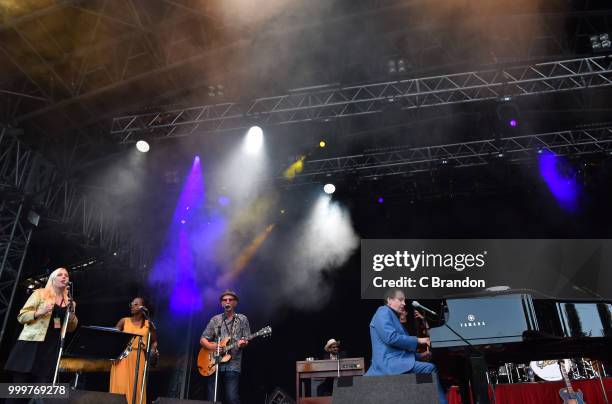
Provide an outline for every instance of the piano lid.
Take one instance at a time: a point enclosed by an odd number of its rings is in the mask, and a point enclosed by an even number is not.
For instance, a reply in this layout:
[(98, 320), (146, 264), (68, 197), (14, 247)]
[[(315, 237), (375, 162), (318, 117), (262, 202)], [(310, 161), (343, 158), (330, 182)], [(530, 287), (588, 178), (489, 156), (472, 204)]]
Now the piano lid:
[(501, 287), (491, 287), (479, 291), (467, 293), (448, 295), (443, 296), (443, 298), (448, 299), (461, 299), (481, 297), (488, 297), (508, 295), (530, 295), (534, 299), (556, 299), (555, 297), (544, 294), (539, 291), (532, 289), (521, 289)]
[[(505, 294), (493, 296), (455, 299), (447, 299), (445, 312), (446, 324), (468, 341), (474, 345), (518, 342), (523, 341), (523, 336), (525, 332), (533, 331), (538, 329), (537, 322), (533, 310), (533, 304), (531, 296), (527, 294)], [(463, 341), (444, 325), (430, 329), (431, 347), (436, 348), (467, 345)]]
[(612, 304), (599, 302), (588, 303), (578, 302), (559, 302), (557, 305), (561, 320), (563, 331), (563, 336), (577, 338), (612, 337)]

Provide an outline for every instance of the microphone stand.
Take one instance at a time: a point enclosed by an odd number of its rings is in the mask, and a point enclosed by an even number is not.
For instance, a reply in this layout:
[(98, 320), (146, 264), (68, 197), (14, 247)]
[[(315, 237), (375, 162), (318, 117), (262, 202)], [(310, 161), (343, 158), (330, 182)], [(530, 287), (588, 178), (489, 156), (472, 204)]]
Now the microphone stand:
[(149, 323), (149, 328), (147, 334), (147, 338), (145, 354), (145, 360), (144, 369), (141, 386), (139, 404), (142, 404), (146, 383), (146, 379), (148, 374), (149, 366), (149, 358), (151, 350), (151, 330), (157, 330), (155, 325), (150, 318), (147, 310), (141, 310), (145, 318)]
[[(213, 402), (216, 403), (217, 401), (218, 384), (219, 372), (219, 364), (221, 359), (220, 354), (221, 349), (220, 345), (221, 339), (221, 325), (219, 325), (217, 329), (217, 345), (215, 363), (216, 361), (215, 380), (214, 393)], [(224, 314), (223, 318), (224, 320), (225, 316)]]
[[(132, 401), (131, 399), (132, 404), (136, 404), (136, 394), (138, 390), (138, 380), (140, 361), (140, 355), (142, 347), (142, 336), (138, 335), (140, 336), (137, 336), (138, 340), (137, 341), (137, 346), (138, 346), (136, 354), (137, 355), (136, 360), (136, 364), (134, 374), (134, 378), (132, 396)], [(132, 344), (132, 342), (129, 343)]]
[(603, 364), (599, 361), (595, 361), (595, 368), (599, 381), (601, 390), (603, 394), (605, 404), (609, 404), (605, 386), (602, 375), (602, 370)]
[[(467, 345), (471, 352), (471, 358), (484, 358), (484, 353), (473, 345), (461, 335), (457, 332), (450, 326), (449, 326), (445, 320), (443, 323), (449, 330), (459, 338)], [(486, 394), (484, 397), (476, 395), (475, 398), (475, 404), (490, 404), (490, 400), (488, 396), (488, 388)], [(493, 396), (495, 402), (495, 393), (493, 389)], [(486, 385), (488, 386), (488, 381)], [(442, 313), (439, 315), (442, 316)]]
[(57, 381), (60, 364), (61, 359), (63, 352), (65, 338), (72, 308), (72, 303), (73, 299), (72, 294), (72, 288), (68, 287), (68, 303), (66, 312), (62, 326), (60, 334), (60, 343), (56, 365), (53, 378), (52, 385), (55, 386)]

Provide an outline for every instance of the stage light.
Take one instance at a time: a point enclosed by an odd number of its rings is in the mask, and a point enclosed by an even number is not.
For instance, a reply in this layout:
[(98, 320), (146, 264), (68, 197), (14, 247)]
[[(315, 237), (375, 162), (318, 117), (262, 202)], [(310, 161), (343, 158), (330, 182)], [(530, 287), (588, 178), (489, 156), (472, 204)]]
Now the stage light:
[(150, 146), (147, 142), (143, 140), (139, 140), (138, 142), (137, 140), (136, 146), (137, 150), (143, 153), (145, 153), (149, 151), (150, 150)]
[(324, 189), (323, 187), (325, 193), (330, 195), (334, 193), (336, 189), (336, 188), (333, 184), (329, 183), (324, 185)]
[(283, 175), (286, 179), (291, 180), (293, 180), (297, 174), (301, 173), (303, 169), (304, 165), (304, 160), (306, 156), (302, 155), (284, 171)]
[(576, 180), (576, 170), (564, 159), (547, 150), (538, 157), (539, 168), (540, 174), (544, 180), (550, 191), (557, 201), (562, 209), (569, 211), (574, 211), (578, 209), (579, 196), (580, 190), (579, 185)]
[(197, 163), (201, 162), (200, 161), (200, 158), (197, 154), (194, 158), (194, 162)]
[(406, 71), (406, 64), (404, 60), (405, 59), (399, 59), (397, 62), (397, 69), (398, 73), (405, 73)]
[(497, 121), (496, 123), (497, 127), (496, 129), (500, 135), (507, 133), (514, 133), (520, 129), (519, 125), (520, 119), (520, 111), (518, 106), (515, 102), (511, 101), (503, 101), (499, 103), (496, 108)]
[(326, 146), (326, 142), (323, 140), (322, 139), (319, 143), (319, 147), (322, 148), (324, 148)]
[(384, 202), (384, 198), (381, 196), (382, 197), (378, 197), (377, 201), (382, 204)]
[(263, 131), (260, 127), (256, 126), (252, 126), (248, 131), (245, 140), (244, 147), (246, 152), (250, 154), (254, 154), (258, 152), (261, 148), (263, 143)]
[(608, 33), (603, 33), (598, 35), (594, 35), (590, 37), (591, 45), (594, 52), (609, 52), (612, 48), (612, 43), (610, 40)]

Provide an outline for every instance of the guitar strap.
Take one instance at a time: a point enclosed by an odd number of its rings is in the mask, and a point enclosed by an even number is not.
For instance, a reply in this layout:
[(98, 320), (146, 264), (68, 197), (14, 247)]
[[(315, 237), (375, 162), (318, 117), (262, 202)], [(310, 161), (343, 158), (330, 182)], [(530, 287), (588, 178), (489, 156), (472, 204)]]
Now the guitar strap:
[(223, 320), (224, 325), (228, 334), (228, 336), (230, 339), (230, 341), (232, 341), (234, 336), (235, 325), (235, 321), (237, 316), (237, 314), (234, 314), (234, 315), (231, 322), (230, 323), (230, 327), (228, 327), (226, 320)]

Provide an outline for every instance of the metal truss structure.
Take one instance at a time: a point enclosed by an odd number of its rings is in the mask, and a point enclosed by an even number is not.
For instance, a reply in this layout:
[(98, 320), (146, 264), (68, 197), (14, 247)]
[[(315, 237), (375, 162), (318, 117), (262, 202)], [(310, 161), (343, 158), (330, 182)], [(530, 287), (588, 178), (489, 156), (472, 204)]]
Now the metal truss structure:
[(2, 343), (12, 305), (23, 266), (32, 232), (32, 225), (26, 222), (27, 210), (22, 201), (11, 201), (3, 200), (0, 204), (0, 294), (0, 319), (2, 326), (0, 330), (0, 344)]
[(4, 336), (10, 310), (22, 269), (30, 239), (33, 228), (27, 223), (26, 218), (28, 213), (25, 201), (18, 191), (25, 183), (29, 175), (33, 153), (23, 148), (15, 138), (7, 134), (8, 130), (3, 127), (0, 131), (0, 196), (0, 257), (0, 320), (2, 327), (0, 331), (0, 345)]
[(86, 246), (117, 253), (131, 268), (142, 269), (146, 259), (144, 249), (128, 235), (121, 231), (121, 224), (112, 217), (107, 217), (95, 203), (87, 198), (73, 182), (61, 178), (54, 166), (50, 164), (40, 155), (23, 145), (11, 129), (3, 128), (0, 133), (0, 191), (2, 195), (0, 207), (0, 319), (2, 326), (0, 333), (0, 343), (6, 327), (7, 319), (21, 273), (33, 227), (42, 215), (44, 220), (59, 223), (68, 235), (77, 237), (80, 241), (84, 239)]
[[(234, 54), (247, 54), (253, 45), (251, 33), (237, 22), (230, 26), (206, 7), (184, 0), (161, 0), (154, 2), (135, 0), (121, 2), (109, 0), (59, 0), (48, 6), (13, 16), (10, 9), (0, 25), (0, 52), (11, 68), (0, 83), (0, 104), (0, 111), (9, 123), (36, 122), (37, 127), (46, 127), (38, 118), (49, 117), (62, 118), (64, 131), (87, 127), (105, 118), (119, 115), (118, 111), (150, 106), (152, 101), (175, 102), (180, 93), (220, 82), (231, 88), (232, 78), (220, 75), (218, 70), (204, 68), (206, 60), (215, 60), (217, 65), (232, 64)], [(410, 74), (432, 66), (451, 66), (474, 61), (467, 57), (476, 48), (492, 55), (485, 63), (504, 63), (583, 54), (590, 34), (608, 32), (611, 10), (588, 11), (589, 0), (575, 1), (575, 11), (564, 13), (563, 1), (557, 12), (461, 16), (464, 25), (475, 27), (495, 27), (492, 33), (474, 32), (459, 36), (453, 21), (443, 20), (435, 22), (423, 17), (420, 3), (407, 0), (356, 0), (341, 14), (325, 14), (297, 22), (292, 19), (265, 31), (266, 40), (283, 42), (333, 28), (329, 40), (316, 50), (306, 41), (291, 49), (296, 58), (290, 62), (297, 66), (313, 58), (313, 51), (334, 61), (313, 67), (305, 83), (355, 82), (363, 74), (368, 77), (379, 77), (389, 56), (403, 57), (411, 63)], [(59, 19), (79, 22), (69, 27), (57, 23)], [(390, 23), (383, 26), (375, 22), (382, 17)], [(194, 80), (192, 72), (195, 65), (199, 73)], [(558, 28), (565, 25), (572, 28), (562, 32)], [(129, 91), (135, 84), (139, 91)], [(82, 39), (73, 42), (73, 35)], [(248, 71), (252, 66), (239, 67)], [(347, 47), (347, 37), (353, 45)]]
[(246, 103), (227, 103), (161, 112), (118, 117), (113, 120), (111, 133), (120, 137), (122, 142), (134, 142), (140, 137), (166, 138), (186, 136), (193, 134), (244, 128), (254, 124), (273, 125), (322, 120), (380, 113), (391, 103), (397, 103), (402, 110), (511, 97), (607, 86), (612, 85), (612, 57), (602, 56), (550, 62), (431, 77), (418, 78), (339, 88), (322, 86), (273, 97), (258, 98)]
[(298, 174), (292, 184), (311, 183), (325, 180), (332, 176), (350, 174), (363, 178), (378, 178), (387, 176), (436, 170), (445, 167), (459, 168), (483, 165), (502, 159), (507, 162), (516, 163), (533, 160), (539, 153), (550, 151), (558, 155), (580, 155), (598, 153), (610, 153), (612, 149), (612, 126), (597, 128), (573, 130), (471, 141), (466, 142), (423, 147), (399, 149), (356, 155), (306, 161), (302, 172)]
[[(205, 8), (184, 0), (161, 0), (153, 4), (147, 1), (129, 0), (125, 2), (114, 2), (107, 0), (92, 0), (87, 2), (75, 0), (62, 0), (30, 13), (6, 19), (0, 26), (0, 33), (10, 33), (31, 55), (28, 66), (10, 48), (0, 45), (0, 52), (22, 73), (22, 77), (3, 92), (13, 95), (18, 103), (26, 99), (34, 102), (25, 113), (15, 108), (17, 123), (34, 117), (59, 110), (70, 104), (79, 102), (90, 116), (99, 115), (97, 110), (86, 102), (100, 94), (105, 93), (141, 80), (149, 80), (156, 77), (175, 88), (191, 87), (182, 82), (177, 70), (183, 66), (204, 61), (224, 48), (247, 48), (250, 42), (239, 35), (229, 45), (218, 40), (228, 27)], [(75, 47), (73, 43), (65, 44), (61, 42), (67, 32), (54, 32), (54, 17), (67, 15), (78, 18), (84, 23), (75, 29), (86, 30), (78, 34), (87, 38), (83, 46)], [(357, 17), (363, 13), (401, 7), (404, 1), (388, 0), (355, 0), (353, 10)], [(48, 60), (49, 49), (40, 50), (36, 42), (51, 43), (62, 55), (56, 60)], [(44, 83), (30, 71), (31, 64), (35, 64), (38, 72), (53, 79), (51, 83)], [(37, 25), (40, 37), (33, 38), (30, 25)], [(303, 30), (309, 27), (300, 26), (291, 30)], [(76, 127), (80, 122), (72, 122)], [(66, 60), (74, 61), (67, 65)]]

